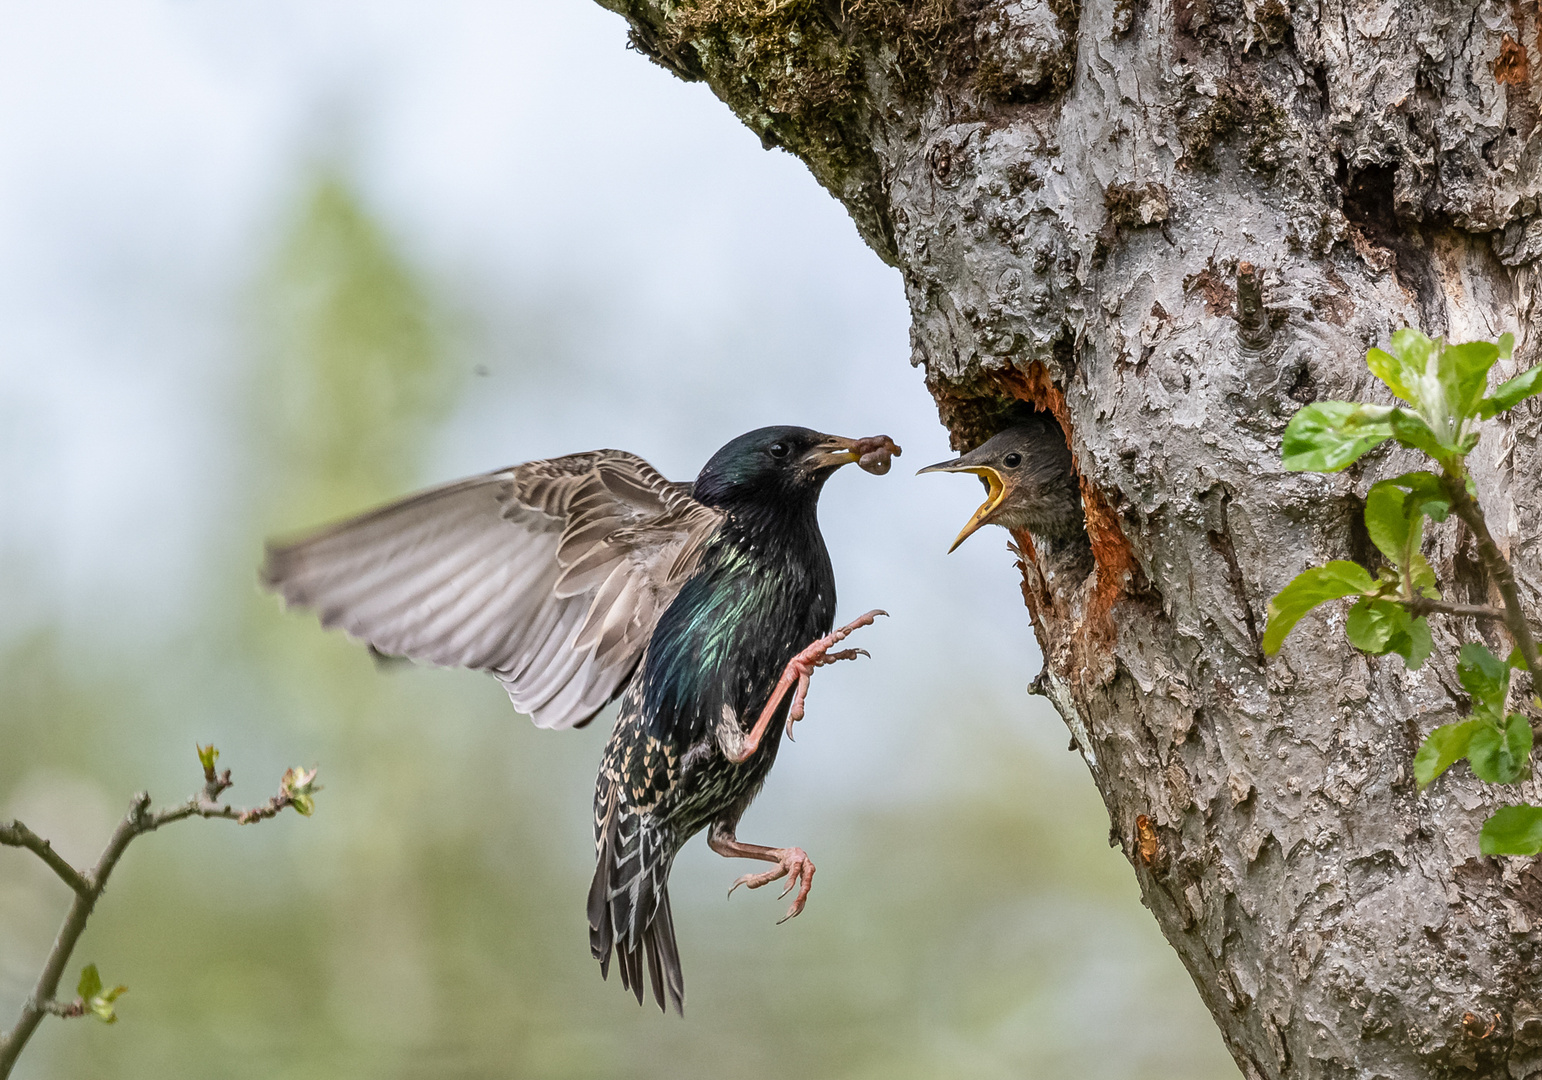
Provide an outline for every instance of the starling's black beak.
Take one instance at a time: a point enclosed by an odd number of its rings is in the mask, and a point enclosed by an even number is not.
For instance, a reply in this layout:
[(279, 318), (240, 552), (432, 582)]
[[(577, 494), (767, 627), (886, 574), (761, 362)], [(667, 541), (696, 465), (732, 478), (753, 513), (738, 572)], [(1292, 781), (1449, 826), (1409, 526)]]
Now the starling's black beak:
[(974, 454), (967, 454), (959, 458), (931, 465), (919, 470), (917, 475), (930, 472), (969, 472), (981, 476), (988, 488), (987, 499), (975, 512), (949, 548), (950, 555), (966, 539), (987, 522), (1006, 495), (1007, 487), (1000, 473), (990, 465), (973, 459)]
[(854, 440), (838, 436), (826, 435), (805, 453), (802, 460), (814, 471), (832, 471), (846, 464), (856, 462), (866, 471), (881, 475), (889, 470), (891, 457), (902, 454), (901, 448), (886, 435), (872, 436)]

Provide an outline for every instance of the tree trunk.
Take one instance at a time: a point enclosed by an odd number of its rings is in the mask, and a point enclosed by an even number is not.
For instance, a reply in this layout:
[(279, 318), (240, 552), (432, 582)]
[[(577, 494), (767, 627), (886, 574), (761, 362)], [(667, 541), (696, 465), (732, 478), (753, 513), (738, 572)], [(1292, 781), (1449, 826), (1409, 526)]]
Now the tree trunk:
[[(1052, 572), (1021, 534), (1023, 589), (1047, 664), (1042, 683), (1074, 733), (1149, 907), (1192, 975), (1246, 1077), (1542, 1077), (1542, 869), (1478, 856), (1478, 828), (1494, 806), (1537, 791), (1483, 787), (1458, 768), (1420, 795), (1410, 763), (1422, 734), (1466, 709), (1453, 664), (1457, 642), (1493, 629), (1436, 615), (1437, 658), (1419, 673), (1351, 650), (1334, 605), (1305, 620), (1278, 657), (1265, 661), (1259, 643), (1269, 597), (1304, 567), (1336, 557), (1374, 557), (1358, 518), (1368, 484), (1413, 464), (1406, 452), (1386, 448), (1336, 477), (1283, 472), (1279, 439), (1290, 413), (1314, 398), (1390, 400), (1371, 383), (1363, 354), (1403, 324), (1461, 341), (1515, 330), (1519, 345), (1502, 378), (1537, 361), (1538, 99), (1529, 77), (1542, 43), (1536, 5), (1430, 0), (1023, 0), (601, 0), (630, 20), (634, 46), (685, 79), (703, 79), (768, 145), (788, 148), (846, 205), (866, 242), (903, 275), (912, 310), (914, 354), (958, 447), (973, 447), (1026, 402), (1056, 415), (1075, 454), (1096, 566), (1089, 576)], [(1542, 410), (1534, 400), (1490, 428), (1472, 461), (1484, 506), (1535, 613), (1542, 593)], [(1453, 523), (1428, 548), (1450, 600), (1493, 602), (1470, 542)]]

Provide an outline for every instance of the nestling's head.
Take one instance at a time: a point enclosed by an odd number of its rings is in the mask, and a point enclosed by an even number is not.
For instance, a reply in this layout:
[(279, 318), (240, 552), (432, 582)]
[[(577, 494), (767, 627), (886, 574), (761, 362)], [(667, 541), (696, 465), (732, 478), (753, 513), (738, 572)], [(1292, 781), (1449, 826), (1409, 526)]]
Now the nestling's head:
[(697, 499), (715, 507), (737, 503), (795, 503), (816, 501), (825, 481), (841, 466), (857, 461), (867, 472), (887, 473), (890, 458), (902, 452), (887, 436), (850, 439), (795, 426), (775, 426), (757, 429), (733, 439), (717, 451), (700, 472), (693, 491)]
[(1048, 414), (1035, 413), (1002, 431), (962, 457), (923, 468), (920, 472), (969, 472), (979, 475), (987, 488), (987, 499), (967, 522), (949, 550), (954, 550), (985, 523), (1023, 530), (1050, 540), (1060, 540), (1077, 534), (1084, 528), (1079, 490), (1068, 447), (1060, 427)]

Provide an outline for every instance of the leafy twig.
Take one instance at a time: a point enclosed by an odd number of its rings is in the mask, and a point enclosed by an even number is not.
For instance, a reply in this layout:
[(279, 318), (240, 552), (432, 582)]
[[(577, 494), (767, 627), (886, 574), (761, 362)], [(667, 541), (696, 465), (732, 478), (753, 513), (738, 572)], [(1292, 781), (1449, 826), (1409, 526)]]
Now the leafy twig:
[(76, 893), (86, 892), (90, 887), (89, 883), (53, 849), (49, 841), (38, 836), (20, 821), (14, 820), (7, 824), (0, 824), (0, 844), (30, 849), (52, 868), (61, 879)]
[(1528, 670), (1536, 677), (1542, 678), (1542, 663), (1539, 659), (1537, 645), (1523, 609), (1511, 567), (1498, 548), (1489, 531), (1481, 507), (1467, 490), (1465, 475), (1453, 476), (1447, 473), (1445, 485), (1452, 510), (1474, 534), (1480, 557), (1504, 600), (1505, 608), (1505, 624), (1514, 639)]
[[(1341, 598), (1357, 598), (1344, 623), (1349, 643), (1371, 655), (1400, 654), (1409, 670), (1421, 667), (1434, 647), (1426, 616), (1435, 612), (1502, 622), (1516, 645), (1511, 656), (1503, 660), (1475, 641), (1461, 646), (1456, 672), (1473, 705), (1468, 719), (1436, 727), (1424, 740), (1413, 759), (1415, 777), (1422, 789), (1463, 758), (1480, 781), (1512, 785), (1530, 775), (1534, 735), (1528, 717), (1509, 709), (1512, 667), (1530, 671), (1534, 690), (1542, 676), (1535, 633), (1522, 608), (1513, 570), (1493, 539), (1465, 465), (1482, 434), (1469, 424), (1493, 418), (1542, 391), (1542, 364), (1493, 388), (1489, 383), (1495, 361), (1512, 356), (1514, 337), (1507, 333), (1497, 341), (1451, 345), (1408, 328), (1393, 334), (1390, 352), (1371, 348), (1366, 365), (1407, 407), (1339, 401), (1317, 401), (1296, 412), (1287, 426), (1281, 448), (1286, 469), (1335, 472), (1389, 439), (1425, 454), (1440, 467), (1440, 475), (1420, 470), (1376, 483), (1367, 494), (1364, 517), (1367, 532), (1389, 565), (1376, 578), (1356, 563), (1339, 559), (1302, 572), (1272, 599), (1262, 648), (1276, 653), (1293, 627), (1312, 607)], [(1443, 522), (1453, 513), (1475, 536), (1480, 557), (1504, 602), (1503, 610), (1442, 600), (1435, 573), (1421, 551), (1424, 521)], [(1529, 856), (1542, 853), (1542, 806), (1520, 804), (1500, 808), (1482, 826), (1479, 847), (1482, 854)]]
[(152, 814), (149, 795), (143, 791), (132, 796), (126, 816), (120, 821), (91, 871), (81, 873), (54, 851), (50, 843), (17, 820), (0, 825), (0, 844), (31, 850), (51, 868), (76, 894), (31, 993), (23, 1005), (20, 1017), (12, 1029), (0, 1037), (0, 1080), (9, 1076), (20, 1053), (44, 1016), (79, 1017), (89, 1012), (110, 1023), (116, 1018), (111, 1004), (126, 988), (104, 989), (94, 964), (83, 969), (76, 1000), (65, 1003), (55, 999), (65, 968), (95, 906), (123, 852), (136, 837), (188, 817), (230, 819), (244, 825), (272, 817), (288, 806), (307, 817), (313, 809), (316, 770), (289, 769), (283, 776), (278, 793), (261, 806), (240, 810), (218, 801), (221, 794), (232, 785), (229, 770), (215, 772), (218, 751), (212, 746), (197, 748), (204, 773), (204, 786), (182, 804)]

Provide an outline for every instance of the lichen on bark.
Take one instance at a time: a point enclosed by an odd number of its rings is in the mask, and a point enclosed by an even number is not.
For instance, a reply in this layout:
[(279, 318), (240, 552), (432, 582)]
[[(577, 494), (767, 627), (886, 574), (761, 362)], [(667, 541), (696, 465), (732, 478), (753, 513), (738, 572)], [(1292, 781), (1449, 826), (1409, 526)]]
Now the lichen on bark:
[[(1410, 765), (1421, 735), (1467, 708), (1454, 668), (1455, 645), (1481, 629), (1437, 616), (1437, 661), (1417, 674), (1334, 643), (1335, 613), (1311, 617), (1276, 659), (1264, 660), (1258, 640), (1268, 598), (1307, 565), (1372, 550), (1357, 519), (1370, 483), (1414, 465), (1390, 448), (1333, 477), (1285, 473), (1279, 439), (1290, 414), (1317, 397), (1375, 401), (1364, 352), (1404, 324), (1460, 340), (1518, 335), (1506, 378), (1539, 359), (1540, 164), (1537, 9), (1486, 0), (1097, 0), (1072, 8), (1015, 0), (616, 0), (642, 49), (684, 76), (703, 79), (767, 142), (794, 151), (845, 205), (874, 251), (901, 270), (912, 313), (913, 355), (959, 448), (973, 447), (1025, 407), (1052, 412), (1070, 442), (1081, 486), (1094, 568), (1076, 574), (1049, 564), (1021, 534), (1022, 585), (1047, 666), (1044, 683), (1077, 738), (1147, 902), (1248, 1077), (1542, 1077), (1542, 869), (1478, 856), (1478, 827), (1504, 794), (1450, 773), (1421, 796)], [(1530, 402), (1487, 437), (1471, 460), (1481, 497), (1534, 611), (1542, 597), (1542, 406)], [(1456, 529), (1426, 547), (1453, 600), (1487, 603), (1490, 584)]]

